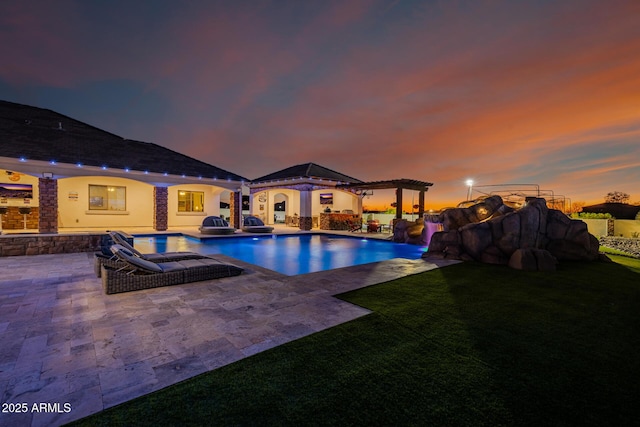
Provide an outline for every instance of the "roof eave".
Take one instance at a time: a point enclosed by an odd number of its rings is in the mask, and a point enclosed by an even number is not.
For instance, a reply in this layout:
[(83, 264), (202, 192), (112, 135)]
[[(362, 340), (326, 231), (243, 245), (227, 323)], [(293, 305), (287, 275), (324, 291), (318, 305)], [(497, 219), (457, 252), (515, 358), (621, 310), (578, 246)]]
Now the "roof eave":
[(0, 156), (0, 168), (7, 170), (12, 170), (38, 177), (43, 177), (47, 174), (51, 174), (55, 179), (88, 176), (102, 176), (126, 178), (160, 186), (167, 185), (190, 184), (199, 184), (212, 185), (231, 189), (235, 189), (248, 183), (248, 181), (227, 179), (221, 179), (198, 176), (168, 174), (153, 172), (100, 167), (96, 166), (64, 163), (54, 163), (37, 160), (28, 160), (24, 161)]

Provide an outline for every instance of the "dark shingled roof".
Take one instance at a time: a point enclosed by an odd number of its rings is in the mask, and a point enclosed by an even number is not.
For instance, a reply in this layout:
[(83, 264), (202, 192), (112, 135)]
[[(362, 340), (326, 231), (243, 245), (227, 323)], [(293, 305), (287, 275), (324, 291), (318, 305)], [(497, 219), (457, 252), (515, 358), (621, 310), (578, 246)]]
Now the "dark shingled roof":
[(152, 143), (128, 140), (50, 110), (0, 100), (0, 156), (18, 159), (23, 157), (28, 160), (53, 161), (63, 163), (123, 169), (199, 177), (238, 181), (248, 181), (246, 178)]
[(317, 178), (342, 182), (360, 183), (363, 182), (357, 179), (340, 173), (314, 163), (306, 163), (304, 164), (296, 165), (252, 180), (257, 183), (260, 182), (281, 180), (297, 178)]
[(608, 213), (612, 215), (615, 219), (626, 219), (633, 220), (640, 211), (640, 206), (621, 203), (603, 203), (597, 205), (585, 206), (582, 208), (582, 212), (591, 213)]

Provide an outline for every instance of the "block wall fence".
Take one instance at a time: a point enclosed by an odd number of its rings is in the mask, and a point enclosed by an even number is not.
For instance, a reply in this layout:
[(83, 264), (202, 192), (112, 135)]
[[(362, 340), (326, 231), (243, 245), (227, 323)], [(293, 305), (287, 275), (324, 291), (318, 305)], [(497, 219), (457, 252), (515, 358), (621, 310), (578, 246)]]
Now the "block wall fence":
[(588, 231), (596, 237), (608, 236), (623, 237), (631, 238), (640, 236), (640, 220), (627, 220), (605, 219), (580, 219), (587, 224)]

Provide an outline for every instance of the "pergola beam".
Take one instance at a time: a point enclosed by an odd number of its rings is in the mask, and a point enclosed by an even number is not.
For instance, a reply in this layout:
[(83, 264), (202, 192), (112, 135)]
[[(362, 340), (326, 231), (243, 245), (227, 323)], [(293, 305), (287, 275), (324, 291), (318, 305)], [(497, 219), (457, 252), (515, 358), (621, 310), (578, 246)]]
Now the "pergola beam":
[(335, 188), (346, 189), (360, 189), (364, 190), (371, 189), (390, 189), (394, 188), (399, 189), (405, 189), (417, 191), (428, 191), (428, 187), (432, 186), (433, 183), (422, 181), (406, 179), (393, 179), (395, 180), (377, 181), (360, 183), (338, 184)]
[(402, 195), (402, 191), (405, 189), (419, 192), (418, 203), (419, 207), (418, 213), (421, 217), (424, 213), (424, 195), (433, 184), (433, 183), (422, 181), (406, 179), (393, 179), (395, 180), (378, 181), (361, 183), (345, 184), (339, 184), (335, 187), (338, 189), (365, 190), (386, 189), (396, 189), (396, 218), (398, 219), (402, 218), (402, 204), (403, 200)]

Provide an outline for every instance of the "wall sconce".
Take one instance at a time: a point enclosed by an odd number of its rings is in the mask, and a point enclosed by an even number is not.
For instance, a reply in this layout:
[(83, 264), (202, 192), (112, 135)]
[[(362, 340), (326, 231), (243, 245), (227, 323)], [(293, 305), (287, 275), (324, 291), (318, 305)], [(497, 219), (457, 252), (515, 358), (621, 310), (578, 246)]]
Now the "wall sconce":
[(43, 172), (42, 177), (48, 179), (52, 179), (53, 177), (53, 173), (51, 172)]

